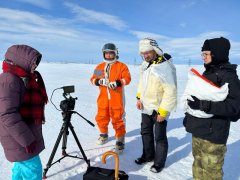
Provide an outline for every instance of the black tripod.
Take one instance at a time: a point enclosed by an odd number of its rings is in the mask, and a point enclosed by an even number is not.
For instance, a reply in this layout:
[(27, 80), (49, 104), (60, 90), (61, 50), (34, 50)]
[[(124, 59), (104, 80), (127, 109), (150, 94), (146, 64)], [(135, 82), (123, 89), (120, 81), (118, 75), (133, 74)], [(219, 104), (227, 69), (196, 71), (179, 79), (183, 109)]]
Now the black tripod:
[[(85, 120), (92, 126), (94, 126), (94, 124), (92, 123), (77, 112), (75, 111), (68, 110), (62, 112), (63, 120), (63, 124), (61, 128), (60, 132), (57, 139), (51, 154), (45, 169), (44, 170), (43, 175), (43, 179), (47, 179), (46, 175), (48, 171), (51, 166), (58, 162), (60, 163), (61, 160), (66, 157), (70, 157), (74, 158), (83, 159), (87, 164), (89, 168), (90, 166), (90, 160), (88, 159), (87, 158), (82, 147), (74, 130), (74, 128), (71, 122), (71, 118), (72, 114), (76, 114), (83, 118)], [(81, 153), (83, 157), (73, 156), (66, 153), (67, 142), (67, 138), (69, 134), (69, 127), (71, 131), (78, 146)], [(63, 137), (62, 146), (62, 157), (53, 163), (52, 162), (62, 137)]]

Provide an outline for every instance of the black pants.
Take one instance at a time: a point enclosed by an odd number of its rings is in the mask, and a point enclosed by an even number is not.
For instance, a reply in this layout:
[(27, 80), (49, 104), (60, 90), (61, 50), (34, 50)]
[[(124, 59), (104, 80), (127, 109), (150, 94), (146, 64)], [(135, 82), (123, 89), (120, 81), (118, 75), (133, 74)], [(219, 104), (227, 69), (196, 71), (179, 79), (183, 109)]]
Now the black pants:
[[(143, 152), (142, 157), (147, 160), (153, 160), (154, 158), (154, 165), (164, 167), (167, 156), (168, 148), (168, 142), (166, 132), (167, 126), (167, 122), (165, 119), (162, 123), (161, 121), (160, 123), (156, 121), (156, 112), (154, 112), (151, 116), (146, 114), (142, 114), (141, 131), (143, 147)], [(155, 143), (154, 140), (154, 138), (155, 139)], [(155, 134), (155, 138), (154, 137)]]

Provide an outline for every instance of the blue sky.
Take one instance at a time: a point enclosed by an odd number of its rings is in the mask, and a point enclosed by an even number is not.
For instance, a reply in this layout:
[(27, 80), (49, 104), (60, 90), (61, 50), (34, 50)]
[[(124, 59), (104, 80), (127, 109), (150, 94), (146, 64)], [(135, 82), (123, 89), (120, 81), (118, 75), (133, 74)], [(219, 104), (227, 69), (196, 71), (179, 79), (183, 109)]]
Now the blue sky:
[(100, 63), (102, 60), (102, 47), (105, 43), (112, 42), (116, 44), (119, 50), (120, 60), (129, 64), (140, 63), (142, 60), (138, 52), (138, 44), (139, 40), (145, 37), (155, 38), (163, 51), (171, 54), (176, 64), (188, 63), (189, 59), (195, 64), (202, 63), (200, 53), (201, 47), (205, 39), (223, 36), (230, 39), (232, 47), (231, 46), (230, 56), (232, 63), (239, 63), (240, 57), (240, 26), (238, 22), (240, 18), (240, 1), (234, 0), (131, 0), (13, 0), (9, 1), (1, 1), (0, 8), (0, 58), (3, 59), (7, 48), (13, 44), (27, 44), (39, 50), (43, 55), (43, 60), (48, 61), (78, 62), (89, 63)]

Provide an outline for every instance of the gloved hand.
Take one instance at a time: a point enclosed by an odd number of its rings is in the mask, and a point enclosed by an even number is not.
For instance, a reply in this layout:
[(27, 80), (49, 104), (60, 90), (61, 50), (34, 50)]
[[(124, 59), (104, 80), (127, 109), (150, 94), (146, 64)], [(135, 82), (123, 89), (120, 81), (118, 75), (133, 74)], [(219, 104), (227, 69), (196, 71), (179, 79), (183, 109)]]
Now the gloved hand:
[(192, 109), (196, 110), (200, 110), (206, 112), (206, 113), (210, 111), (212, 104), (212, 102), (210, 101), (204, 100), (200, 100), (196, 97), (194, 96), (190, 96), (192, 97), (194, 101), (188, 100), (188, 106)]
[(26, 146), (25, 149), (28, 154), (33, 154), (36, 148), (36, 141), (33, 141), (30, 145)]
[(113, 81), (108, 84), (108, 86), (109, 88), (114, 90), (118, 87), (121, 87), (121, 81), (119, 80), (115, 81)]
[(192, 97), (194, 101), (188, 100), (188, 105), (191, 109), (198, 110), (200, 109), (200, 101), (197, 97), (193, 96), (190, 97)]
[(117, 84), (115, 80), (114, 82), (110, 82), (108, 86), (109, 88), (114, 90), (115, 89), (117, 88)]
[(107, 86), (107, 83), (105, 78), (100, 78), (102, 79), (96, 79), (95, 84), (98, 86)]

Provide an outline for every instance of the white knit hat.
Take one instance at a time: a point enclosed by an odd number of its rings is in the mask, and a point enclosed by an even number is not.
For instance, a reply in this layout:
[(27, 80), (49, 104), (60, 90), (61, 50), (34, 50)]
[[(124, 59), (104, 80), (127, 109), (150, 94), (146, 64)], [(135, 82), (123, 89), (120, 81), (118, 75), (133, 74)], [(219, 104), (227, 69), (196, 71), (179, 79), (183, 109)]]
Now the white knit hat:
[(145, 39), (140, 40), (139, 45), (139, 52), (140, 54), (148, 51), (154, 50), (159, 56), (163, 55), (163, 52), (159, 47), (156, 41), (156, 40), (148, 38), (143, 38)]

